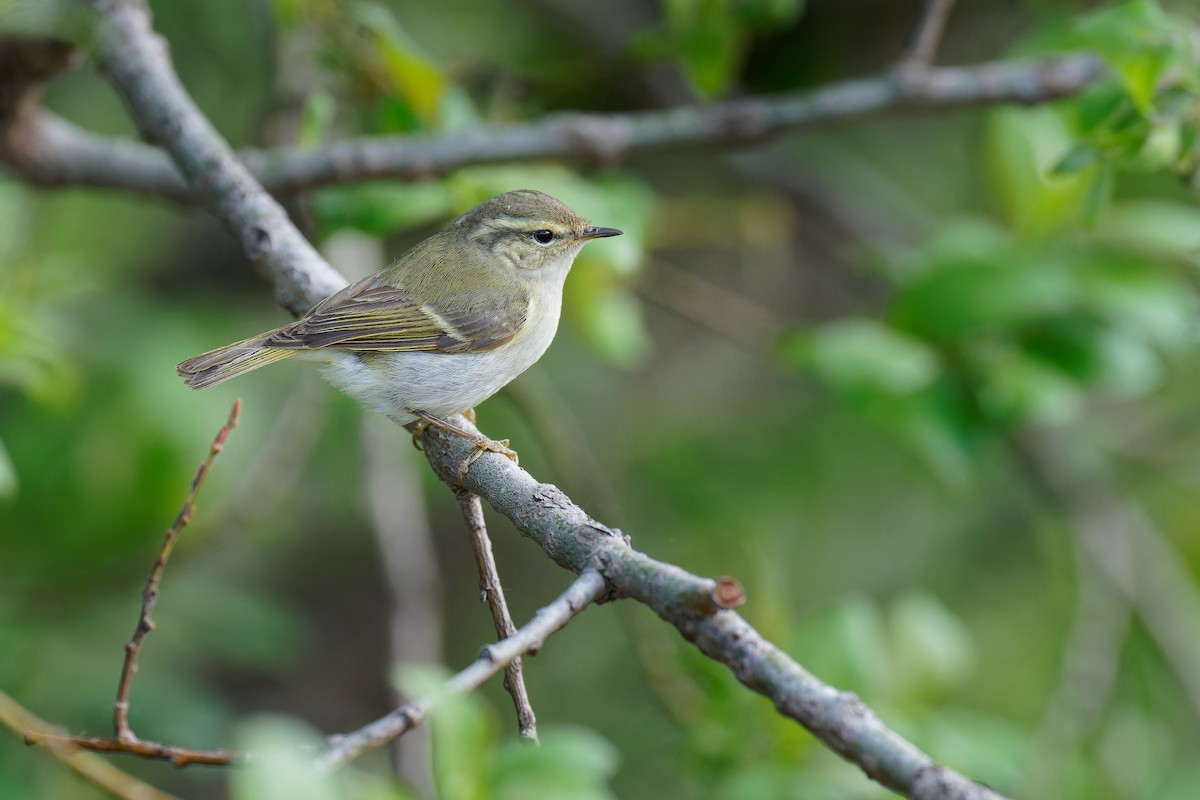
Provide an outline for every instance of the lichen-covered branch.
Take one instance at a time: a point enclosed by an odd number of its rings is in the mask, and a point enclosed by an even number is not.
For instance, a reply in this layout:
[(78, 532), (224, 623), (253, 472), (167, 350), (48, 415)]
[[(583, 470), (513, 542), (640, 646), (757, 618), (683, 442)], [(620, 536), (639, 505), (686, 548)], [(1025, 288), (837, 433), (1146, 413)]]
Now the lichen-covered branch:
[[(541, 647), (547, 637), (564, 627), (570, 620), (593, 602), (602, 598), (607, 590), (604, 578), (591, 569), (582, 573), (558, 598), (538, 611), (531, 621), (511, 635), (494, 644), (486, 646), (477, 660), (451, 678), (440, 688), (438, 696), (461, 694), (477, 688), (523, 654), (534, 653)], [(329, 737), (329, 750), (316, 760), (319, 768), (330, 769), (340, 767), (368, 750), (385, 745), (423, 722), (436, 703), (438, 697), (427, 697), (404, 705), (372, 723), (351, 733)]]

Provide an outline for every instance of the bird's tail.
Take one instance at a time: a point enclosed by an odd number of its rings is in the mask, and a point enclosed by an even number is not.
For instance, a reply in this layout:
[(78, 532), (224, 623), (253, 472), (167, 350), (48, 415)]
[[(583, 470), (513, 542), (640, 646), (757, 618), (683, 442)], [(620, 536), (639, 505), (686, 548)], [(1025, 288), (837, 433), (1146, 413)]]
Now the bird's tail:
[(218, 349), (195, 356), (179, 364), (176, 370), (187, 386), (198, 390), (213, 386), (263, 366), (296, 354), (297, 350), (269, 347), (265, 343), (272, 332), (234, 343)]

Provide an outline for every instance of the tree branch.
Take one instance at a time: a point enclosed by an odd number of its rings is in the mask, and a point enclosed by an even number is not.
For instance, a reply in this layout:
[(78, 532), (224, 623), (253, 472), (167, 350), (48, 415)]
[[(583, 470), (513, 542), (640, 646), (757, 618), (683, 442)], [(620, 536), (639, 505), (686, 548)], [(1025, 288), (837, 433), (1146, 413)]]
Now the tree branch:
[(276, 288), (279, 304), (298, 314), (316, 301), (345, 286), (345, 280), (329, 266), (291, 223), (282, 207), (261, 188), (184, 90), (171, 65), (165, 42), (152, 29), (144, 0), (92, 0), (99, 12), (93, 39), (95, 61), (123, 97), (142, 135), (166, 150), (196, 196), (235, 233), (250, 260), (266, 270)]
[[(423, 435), (427, 456), (443, 481), (484, 497), (561, 566), (588, 576), (581, 593), (592, 599), (602, 590), (597, 570), (615, 591), (647, 604), (710, 657), (724, 664), (748, 687), (772, 699), (780, 712), (801, 722), (835, 752), (858, 764), (868, 776), (913, 798), (997, 798), (993, 792), (938, 764), (887, 727), (853, 694), (837, 691), (814, 678), (729, 609), (743, 597), (735, 582), (704, 580), (672, 565), (660, 563), (631, 548), (625, 536), (594, 521), (555, 487), (539, 483), (507, 459), (486, 453), (460, 478), (457, 466), (475, 451), (473, 443), (431, 428)], [(126, 99), (140, 128), (163, 144), (199, 198), (240, 238), (247, 251), (265, 264), (282, 297), (311, 304), (343, 283), (292, 227), (279, 207), (257, 186), (181, 88), (159, 39), (152, 33), (145, 4), (136, 0), (93, 0), (102, 15), (95, 32), (96, 57)], [(704, 117), (695, 129), (696, 109), (656, 114), (641, 143), (648, 148), (691, 142), (753, 139), (781, 126), (808, 123), (833, 107), (856, 114), (878, 109), (902, 95), (918, 106), (930, 99), (899, 87), (895, 80), (868, 79), (817, 92), (795, 107), (736, 104), (722, 107), (721, 115)], [(1081, 56), (1041, 64), (1032, 74), (1021, 64), (988, 65), (987, 74), (1010, 82), (991, 83), (970, 70), (941, 70), (929, 87), (943, 105), (998, 97), (1035, 101), (1074, 90), (1100, 72), (1096, 58)], [(360, 743), (382, 731), (391, 737), (411, 726), (412, 710), (401, 709), (373, 726), (338, 742), (324, 763), (332, 766), (352, 757)], [(489, 648), (488, 671), (503, 667), (497, 648), (509, 659), (528, 650), (502, 642)], [(621, 154), (629, 143), (608, 129), (591, 143)]]
[[(497, 635), (502, 639), (513, 636), (516, 630), (509, 611), (495, 561), (490, 538), (487, 531), (480, 497), (465, 491), (458, 491), (456, 497), (466, 523), (477, 562), (482, 598), (489, 606)], [(523, 675), (521, 657), (516, 657), (505, 668), (504, 687), (512, 698), (517, 717), (519, 734), (522, 739), (538, 743), (536, 717), (529, 699)]]
[(902, 66), (909, 68), (927, 69), (931, 67), (935, 58), (951, 13), (956, 0), (926, 0), (921, 19), (915, 31), (911, 45), (902, 62)]
[(195, 471), (184, 502), (174, 521), (167, 531), (147, 580), (137, 625), (131, 638), (125, 646), (125, 656), (120, 675), (114, 709), (114, 735), (112, 739), (68, 736), (44, 731), (28, 731), (25, 735), (25, 743), (59, 747), (66, 745), (86, 750), (126, 753), (146, 758), (168, 760), (176, 767), (192, 764), (223, 765), (232, 762), (233, 754), (225, 749), (203, 751), (144, 740), (136, 735), (129, 724), (130, 695), (133, 678), (137, 671), (141, 644), (147, 634), (156, 627), (151, 615), (157, 602), (166, 565), (182, 530), (191, 520), (199, 491), (216, 458), (223, 449), (228, 436), (238, 422), (241, 406), (240, 398), (234, 402), (226, 422), (214, 437), (208, 453)]
[[(831, 83), (819, 88), (778, 95), (649, 111), (611, 114), (559, 114), (531, 123), (493, 128), (477, 128), (436, 137), (390, 136), (352, 138), (311, 148), (247, 149), (237, 154), (247, 169), (229, 167), (231, 151), (201, 116), (170, 71), (162, 45), (144, 46), (151, 35), (144, 13), (128, 0), (95, 0), (100, 6), (123, 8), (97, 42), (97, 55), (130, 104), (144, 133), (154, 142), (174, 140), (181, 169), (187, 173), (187, 185), (157, 147), (94, 135), (42, 109), (29, 109), (22, 117), (18, 136), (0, 137), (0, 161), (30, 183), (51, 187), (75, 185), (130, 190), (183, 202), (222, 203), (232, 215), (248, 170), (269, 192), (278, 195), (325, 186), (377, 179), (419, 180), (435, 177), (466, 166), (553, 160), (610, 165), (643, 153), (688, 147), (746, 146), (789, 131), (873, 114), (1013, 103), (1040, 104), (1079, 93), (1105, 72), (1100, 59), (1090, 54), (894, 72)], [(286, 269), (279, 259), (288, 251), (308, 262), (309, 254), (295, 243), (280, 239), (275, 223), (276, 209), (257, 200), (245, 211), (266, 220), (267, 237), (254, 236), (246, 251), (272, 271)], [(318, 289), (333, 288), (330, 277), (314, 266), (308, 279), (298, 268), (276, 285), (317, 281), (308, 297), (319, 300)], [(124, 46), (139, 41), (136, 58), (126, 59)], [(190, 120), (176, 135), (171, 126), (179, 120)], [(295, 310), (295, 294), (286, 296), (284, 305)], [(145, 75), (147, 86), (137, 86), (138, 75)]]
[(27, 743), (32, 735), (44, 743), (49, 754), (88, 781), (122, 800), (178, 800), (175, 796), (162, 791), (124, 772), (98, 756), (84, 751), (70, 741), (70, 737), (39, 718), (6, 694), (0, 691), (0, 724), (23, 737)]
[(336, 769), (369, 750), (386, 744), (422, 723), (437, 701), (438, 697), (465, 693), (478, 687), (522, 655), (536, 652), (550, 635), (561, 629), (575, 616), (593, 602), (603, 597), (607, 590), (604, 578), (593, 570), (586, 570), (551, 604), (539, 610), (531, 621), (508, 637), (494, 644), (486, 646), (477, 660), (454, 676), (441, 687), (438, 696), (423, 698), (403, 706), (354, 733), (329, 737), (330, 750), (317, 759), (317, 767), (325, 769)]
[[(479, 458), (463, 476), (458, 466), (473, 453), (474, 443), (431, 426), (423, 435), (424, 449), (435, 471), (448, 485), (473, 492), (486, 499), (560, 566), (578, 572), (596, 569), (619, 596), (629, 597), (650, 607), (704, 654), (728, 667), (741, 683), (772, 700), (781, 713), (801, 723), (831, 749), (858, 766), (872, 779), (913, 799), (951, 798), (996, 799), (999, 795), (937, 763), (887, 727), (852, 693), (839, 691), (817, 680), (730, 609), (742, 600), (741, 590), (730, 580), (715, 581), (700, 578), (676, 566), (660, 562), (632, 548), (626, 536), (595, 521), (554, 486), (540, 483), (505, 457), (488, 453)], [(457, 417), (453, 423), (475, 431), (466, 417)]]

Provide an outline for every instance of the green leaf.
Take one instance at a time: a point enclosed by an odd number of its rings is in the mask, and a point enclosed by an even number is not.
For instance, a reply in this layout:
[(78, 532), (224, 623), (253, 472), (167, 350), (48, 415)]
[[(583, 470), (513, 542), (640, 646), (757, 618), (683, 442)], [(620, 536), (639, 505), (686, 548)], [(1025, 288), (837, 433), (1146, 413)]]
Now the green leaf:
[(1090, 186), (1095, 179), (1094, 168), (1075, 163), (1076, 169), (1066, 172), (1058, 168), (1075, 145), (1074, 138), (1064, 119), (1051, 108), (1020, 109), (1004, 108), (995, 110), (988, 115), (984, 150), (988, 175), (1004, 215), (1015, 231), (1028, 238), (1037, 239), (1083, 218)]
[(969, 678), (974, 669), (975, 649), (968, 630), (936, 597), (925, 593), (910, 593), (900, 598), (890, 610), (888, 616), (888, 630), (895, 670), (901, 683), (898, 694), (907, 698), (916, 695), (932, 699), (941, 699)]
[(644, 316), (640, 301), (628, 288), (619, 287), (601, 291), (587, 291), (587, 282), (582, 278), (589, 273), (586, 266), (575, 268), (580, 276), (573, 284), (569, 280), (566, 295), (569, 307), (568, 313), (571, 324), (578, 330), (585, 342), (603, 358), (619, 366), (632, 367), (640, 363), (651, 353), (651, 341), (645, 326)]
[(909, 394), (927, 386), (939, 375), (940, 367), (936, 353), (919, 340), (870, 319), (844, 319), (824, 326), (811, 334), (800, 333), (784, 339), (780, 349), (781, 358), (793, 367), (811, 368), (820, 378), (835, 388), (852, 395), (898, 395)]
[(490, 778), (491, 796), (497, 800), (554, 800), (558, 798), (578, 798), (582, 800), (604, 800), (615, 796), (607, 787), (607, 781), (616, 771), (618, 760), (617, 750), (596, 733), (582, 728), (547, 728), (540, 732), (540, 746), (531, 746), (525, 742), (511, 741), (498, 750)]
[(4, 446), (2, 441), (0, 441), (0, 499), (12, 497), (16, 493), (18, 484), (15, 468)]
[(1084, 45), (1100, 53), (1109, 63), (1117, 74), (1137, 109), (1145, 115), (1149, 112), (1158, 82), (1168, 68), (1181, 60), (1179, 32), (1174, 21), (1166, 15), (1154, 0), (1126, 0), (1101, 9), (1080, 22), (1078, 30)]
[(976, 358), (984, 373), (978, 393), (980, 407), (994, 421), (1004, 426), (1024, 423), (1061, 424), (1074, 420), (1083, 408), (1083, 393), (1077, 381), (1037, 359), (1031, 358), (1019, 351), (998, 347), (988, 348), (988, 355)]
[(441, 101), (447, 82), (439, 68), (407, 33), (389, 9), (374, 3), (361, 3), (355, 7), (354, 14), (356, 21), (374, 34), (376, 47), (393, 86), (427, 127), (437, 120)]
[(1099, 158), (1099, 152), (1091, 145), (1085, 142), (1076, 142), (1054, 166), (1051, 172), (1052, 176), (1064, 176), (1083, 171), (1095, 165)]
[(707, 98), (717, 97), (725, 92), (742, 60), (746, 39), (744, 27), (735, 3), (730, 0), (662, 0), (666, 29), (664, 46), (675, 53), (681, 62), (686, 76), (700, 95)]
[(1146, 265), (1125, 261), (1114, 261), (1096, 265), (1082, 274), (1083, 303), (1116, 329), (1133, 332), (1147, 343), (1169, 352), (1179, 350), (1194, 343), (1198, 330), (1196, 297), (1185, 280), (1156, 271)]
[(397, 684), (408, 697), (432, 698), (435, 704), (429, 718), (433, 745), (433, 770), (440, 800), (481, 800), (488, 797), (488, 773), (494, 758), (495, 736), (494, 727), (483, 702), (477, 697), (446, 692), (444, 686), (448, 675), (443, 668), (406, 664), (399, 668)]
[[(1200, 267), (1200, 209), (1190, 205), (1159, 200), (1125, 201), (1110, 208), (1096, 226), (1095, 236), (1099, 240), (1156, 260), (1169, 259)], [(1186, 286), (1174, 286), (1173, 290), (1186, 294)]]
[(305, 99), (297, 134), (297, 145), (301, 147), (311, 147), (320, 143), (325, 137), (333, 121), (336, 110), (336, 104), (333, 96), (322, 88), (309, 93)]
[(319, 192), (314, 196), (313, 209), (325, 234), (347, 227), (380, 237), (403, 229), (432, 223), (449, 217), (454, 209), (453, 194), (443, 182), (430, 182), (406, 184), (394, 182), (372, 182), (353, 186), (328, 188)]
[(239, 731), (239, 751), (255, 754), (246, 763), (231, 772), (232, 800), (333, 800), (341, 796), (330, 773), (316, 769), (313, 764), (313, 754), (324, 747), (322, 736), (295, 719), (273, 716), (260, 716), (242, 725)]
[(887, 648), (884, 621), (876, 605), (866, 597), (852, 595), (821, 613), (808, 616), (796, 632), (794, 646), (797, 652), (806, 653), (806, 667), (833, 684), (866, 693), (873, 693), (887, 686), (893, 670)]
[(984, 332), (1003, 333), (1073, 308), (1079, 300), (1079, 282), (1074, 273), (1051, 256), (1011, 249), (980, 254), (971, 259), (953, 260), (930, 266), (924, 274), (909, 282), (896, 297), (891, 312), (892, 320), (897, 327), (922, 338), (953, 343)]

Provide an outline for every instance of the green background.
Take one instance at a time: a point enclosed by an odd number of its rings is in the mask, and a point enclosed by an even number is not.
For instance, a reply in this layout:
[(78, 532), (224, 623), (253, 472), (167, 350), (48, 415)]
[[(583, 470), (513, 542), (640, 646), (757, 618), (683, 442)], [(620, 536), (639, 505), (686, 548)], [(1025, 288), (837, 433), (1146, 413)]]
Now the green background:
[[(653, 556), (707, 576), (734, 575), (746, 589), (748, 620), (824, 681), (853, 692), (935, 759), (1015, 797), (1184, 799), (1199, 795), (1200, 637), (1196, 282), (1200, 217), (1189, 183), (1195, 167), (1197, 102), (1192, 4), (962, 1), (938, 59), (950, 65), (1091, 47), (1113, 71), (1083, 95), (1048, 107), (926, 111), (839, 123), (738, 151), (664, 149), (605, 168), (545, 163), (464, 169), (432, 182), (358, 184), (288, 199), (291, 214), (351, 278), (374, 270), (488, 195), (525, 186), (556, 194), (594, 223), (628, 231), (586, 249), (568, 282), (562, 329), (541, 363), (478, 411), (486, 434), (511, 438), (525, 465)], [(328, 785), (303, 776), (293, 741), (358, 727), (391, 707), (393, 686), (430, 687), (437, 673), (394, 665), (388, 625), (434, 624), (444, 644), (411, 660), (463, 667), (493, 635), (456, 505), (400, 429), (372, 420), (301, 365), (280, 365), (201, 394), (186, 390), (173, 372), (178, 360), (287, 321), (226, 232), (203, 212), (109, 190), (38, 190), (0, 178), (0, 690), (73, 733), (108, 734), (116, 679), (146, 573), (195, 467), (236, 396), (246, 408), (171, 562), (133, 693), (133, 727), (145, 737), (193, 747), (248, 746), (270, 755), (241, 773), (115, 759), (122, 768), (186, 798), (405, 797), (424, 790), (390, 779), (387, 754), (374, 754)], [(786, 91), (888, 70), (905, 51), (922, 4), (887, 0), (636, 0), (418, 3), (211, 0), (152, 4), (184, 84), (234, 146), (319, 143), (357, 134), (439, 134), (482, 124), (518, 123), (563, 110), (616, 112)], [(439, 797), (869, 798), (889, 795), (696, 652), (644, 607), (623, 603), (589, 609), (525, 665), (545, 747), (522, 749), (499, 682), (434, 718), (433, 767)], [(518, 625), (571, 580), (500, 518), (489, 516), (501, 572)], [(0, 737), (0, 795), (89, 799), (97, 791), (13, 736)], [(91, 131), (133, 136), (127, 113), (88, 63), (51, 84), (45, 104)], [(378, 537), (413, 533), (429, 527), (438, 589), (394, 610)], [(0, 1), (0, 28), (71, 34), (79, 21), (68, 6)], [(370, 480), (421, 498), (379, 531), (367, 509)]]

